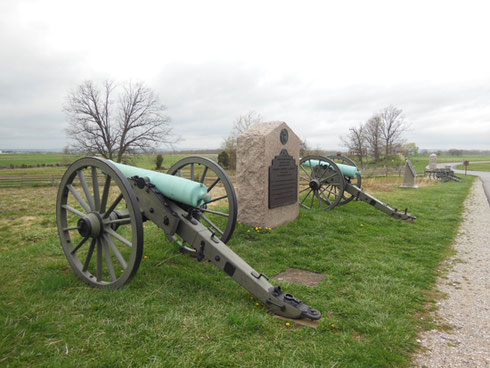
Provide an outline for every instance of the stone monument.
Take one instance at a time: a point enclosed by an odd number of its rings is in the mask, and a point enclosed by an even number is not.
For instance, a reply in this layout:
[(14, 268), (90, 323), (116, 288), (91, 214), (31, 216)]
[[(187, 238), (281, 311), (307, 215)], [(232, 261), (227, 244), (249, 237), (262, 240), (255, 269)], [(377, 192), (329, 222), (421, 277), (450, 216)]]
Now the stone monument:
[(433, 170), (437, 168), (437, 155), (434, 153), (429, 156), (429, 170)]
[(419, 188), (416, 184), (416, 178), (417, 174), (410, 160), (408, 158), (406, 161), (403, 183), (401, 186), (403, 188)]
[(282, 122), (255, 123), (237, 139), (237, 169), (236, 173), (237, 183), (238, 211), (238, 221), (257, 227), (276, 227), (296, 219), (299, 214), (298, 191), (298, 173), (300, 140), (286, 123)]

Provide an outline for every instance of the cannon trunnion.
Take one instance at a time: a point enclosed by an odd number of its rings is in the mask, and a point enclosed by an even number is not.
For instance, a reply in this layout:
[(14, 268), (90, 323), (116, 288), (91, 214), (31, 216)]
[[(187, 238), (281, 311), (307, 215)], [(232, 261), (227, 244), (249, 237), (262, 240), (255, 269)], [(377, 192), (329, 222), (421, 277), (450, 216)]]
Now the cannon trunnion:
[[(267, 276), (256, 271), (225, 244), (232, 235), (236, 223), (237, 211), (236, 195), (230, 179), (220, 167), (210, 160), (198, 157), (190, 157), (178, 162), (165, 174), (140, 169), (95, 157), (87, 157), (74, 162), (67, 170), (61, 181), (57, 201), (57, 221), (59, 237), (65, 254), (72, 268), (79, 278), (93, 287), (106, 288), (120, 288), (131, 281), (138, 269), (143, 253), (143, 221), (151, 221), (164, 231), (168, 239), (179, 243), (183, 252), (190, 253), (199, 261), (207, 259), (256, 297), (274, 313), (289, 318), (308, 318), (316, 320), (321, 318), (321, 313), (290, 294), (283, 292), (279, 286), (272, 285)], [(189, 187), (189, 195), (179, 189), (183, 186)], [(210, 203), (220, 203), (217, 208), (210, 208)]]
[(310, 209), (314, 208), (331, 209), (348, 203), (355, 199), (362, 201), (391, 216), (396, 219), (415, 221), (416, 217), (408, 213), (406, 209), (403, 212), (393, 208), (360, 189), (362, 180), (360, 171), (354, 161), (342, 156), (331, 156), (327, 157), (319, 156), (308, 156), (300, 160), (300, 199), (300, 204), (303, 208)]

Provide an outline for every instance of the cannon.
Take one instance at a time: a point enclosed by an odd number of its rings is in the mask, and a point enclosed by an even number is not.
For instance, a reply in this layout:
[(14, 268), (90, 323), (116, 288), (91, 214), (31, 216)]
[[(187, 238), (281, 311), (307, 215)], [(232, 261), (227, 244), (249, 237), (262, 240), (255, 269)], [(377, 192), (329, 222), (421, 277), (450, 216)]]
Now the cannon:
[(274, 313), (284, 317), (297, 319), (306, 318), (317, 320), (321, 318), (321, 313), (270, 282), (266, 275), (255, 270), (226, 245), (235, 228), (237, 216), (237, 199), (231, 180), (221, 168), (211, 160), (200, 157), (188, 157), (178, 162), (165, 174), (121, 164), (97, 157), (85, 157), (74, 162), (66, 171), (59, 186), (56, 208), (58, 232), (62, 248), (73, 271), (81, 280), (93, 287), (118, 289), (129, 283), (136, 273), (143, 255), (143, 222), (150, 221), (163, 230), (169, 240), (179, 244), (181, 251), (190, 254), (199, 261), (206, 259), (224, 272), (258, 299)]
[(355, 162), (346, 157), (337, 155), (328, 157), (318, 156), (308, 156), (300, 160), (300, 171), (299, 186), (300, 204), (303, 208), (310, 209), (314, 208), (329, 209), (344, 205), (354, 200), (360, 200), (365, 202), (396, 219), (415, 221), (416, 217), (407, 212), (406, 208), (403, 212), (391, 207), (365, 192), (361, 188), (362, 180), (361, 173)]
[(448, 166), (449, 167), (442, 168), (438, 168), (430, 170), (425, 170), (424, 174), (429, 176), (429, 178), (434, 179), (439, 179), (443, 181), (443, 182), (447, 182), (451, 180), (454, 181), (460, 182), (462, 180), (460, 177), (456, 176), (453, 170)]

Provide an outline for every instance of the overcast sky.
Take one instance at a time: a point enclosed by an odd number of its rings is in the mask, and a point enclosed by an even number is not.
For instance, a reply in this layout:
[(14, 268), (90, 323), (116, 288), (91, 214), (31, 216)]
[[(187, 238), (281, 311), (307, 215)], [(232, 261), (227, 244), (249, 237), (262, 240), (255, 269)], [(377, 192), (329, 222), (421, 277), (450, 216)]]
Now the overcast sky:
[(334, 150), (343, 149), (339, 137), (389, 104), (401, 108), (411, 127), (404, 137), (422, 148), (490, 149), (490, 3), (486, 1), (250, 1), (140, 1), (0, 0), (0, 149), (25, 148), (61, 148), (70, 143), (64, 132), (67, 122), (61, 109), (67, 93), (85, 80), (142, 81), (157, 92), (167, 108), (175, 133), (182, 137), (180, 148), (217, 148), (230, 132), (235, 118), (252, 110), (260, 113), (264, 121), (284, 120), (300, 138), (306, 139), (310, 146)]

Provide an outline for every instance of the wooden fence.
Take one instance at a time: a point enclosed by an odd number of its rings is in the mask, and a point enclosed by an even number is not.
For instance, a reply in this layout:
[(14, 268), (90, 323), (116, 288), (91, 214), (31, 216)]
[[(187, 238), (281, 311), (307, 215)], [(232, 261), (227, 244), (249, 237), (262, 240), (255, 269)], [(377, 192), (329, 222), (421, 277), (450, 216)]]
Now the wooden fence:
[(62, 175), (54, 175), (56, 174), (48, 175), (29, 175), (24, 175), (0, 176), (0, 187), (6, 188), (7, 187), (22, 187), (45, 186), (55, 186), (59, 185)]
[[(63, 175), (56, 174), (46, 175), (31, 175), (27, 174), (23, 175), (0, 176), (0, 188), (15, 187), (24, 187), (47, 186), (58, 186)], [(386, 176), (386, 170), (382, 168), (378, 169), (368, 169), (362, 170), (362, 174), (363, 178), (366, 178), (380, 176)], [(398, 168), (389, 168), (387, 176), (396, 176), (401, 177), (403, 174), (403, 167)], [(88, 176), (86, 180), (91, 180)]]

